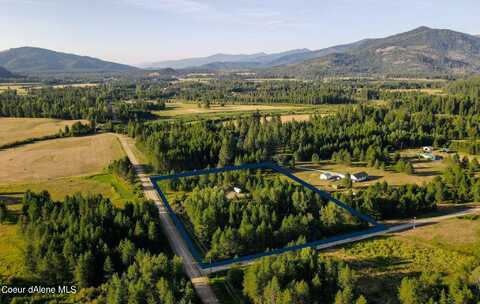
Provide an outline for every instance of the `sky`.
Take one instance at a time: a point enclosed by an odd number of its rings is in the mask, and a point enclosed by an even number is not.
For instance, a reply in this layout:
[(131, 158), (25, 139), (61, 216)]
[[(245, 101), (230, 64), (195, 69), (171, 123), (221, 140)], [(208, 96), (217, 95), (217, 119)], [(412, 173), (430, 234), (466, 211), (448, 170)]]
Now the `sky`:
[(310, 0), (129, 0), (0, 0), (0, 50), (24, 46), (32, 46), (89, 56), (122, 63), (134, 64), (191, 57), (200, 57), (220, 53), (243, 54), (261, 52), (269, 53), (301, 48), (318, 49), (368, 38), (382, 37), (410, 30), (420, 26), (450, 29), (473, 34), (480, 34), (480, 1), (474, 0)]

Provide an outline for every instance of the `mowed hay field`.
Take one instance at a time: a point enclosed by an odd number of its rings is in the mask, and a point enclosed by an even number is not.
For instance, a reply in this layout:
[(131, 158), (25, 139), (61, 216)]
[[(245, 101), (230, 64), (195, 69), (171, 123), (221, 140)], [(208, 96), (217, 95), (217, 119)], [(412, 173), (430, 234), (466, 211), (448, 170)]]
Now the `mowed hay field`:
[(44, 141), (16, 148), (0, 151), (0, 185), (5, 184), (30, 182), (82, 175), (89, 175), (100, 172), (113, 160), (123, 157), (124, 153), (116, 136), (112, 134), (102, 134), (91, 136), (59, 139)]
[[(39, 118), (0, 118), (0, 145), (32, 138), (55, 134), (61, 129), (65, 128), (66, 125), (70, 126), (80, 120), (62, 120)], [(84, 123), (87, 121), (81, 121)]]
[(227, 105), (223, 106), (217, 105), (211, 105), (210, 108), (198, 107), (198, 105), (193, 103), (166, 103), (166, 109), (161, 111), (154, 111), (155, 115), (162, 117), (169, 117), (183, 115), (190, 115), (211, 113), (234, 112), (250, 112), (261, 111), (284, 110), (289, 110), (302, 109), (302, 106), (290, 105)]

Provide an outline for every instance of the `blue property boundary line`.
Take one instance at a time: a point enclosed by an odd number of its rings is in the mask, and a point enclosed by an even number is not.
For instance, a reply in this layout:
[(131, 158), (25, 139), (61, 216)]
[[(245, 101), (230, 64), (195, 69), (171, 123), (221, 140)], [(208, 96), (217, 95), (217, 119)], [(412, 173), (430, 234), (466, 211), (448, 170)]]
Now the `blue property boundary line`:
[[(220, 266), (242, 262), (258, 258), (297, 250), (309, 247), (314, 247), (325, 244), (384, 230), (387, 228), (383, 225), (378, 223), (372, 218), (358, 211), (337, 199), (327, 192), (319, 189), (294, 175), (289, 170), (270, 162), (246, 164), (236, 166), (226, 166), (226, 167), (197, 170), (179, 173), (171, 175), (151, 176), (149, 177), (153, 185), (163, 202), (171, 218), (187, 245), (190, 252), (202, 269), (207, 269)], [(213, 262), (205, 263), (197, 247), (193, 242), (188, 233), (184, 225), (172, 209), (165, 195), (159, 187), (157, 182), (159, 181), (191, 177), (209, 174), (215, 174), (232, 171), (243, 170), (246, 169), (269, 169), (286, 176), (296, 182), (320, 195), (324, 199), (332, 202), (342, 208), (347, 210), (350, 214), (367, 222), (373, 226), (365, 230), (355, 232), (299, 245), (295, 245), (254, 254)]]

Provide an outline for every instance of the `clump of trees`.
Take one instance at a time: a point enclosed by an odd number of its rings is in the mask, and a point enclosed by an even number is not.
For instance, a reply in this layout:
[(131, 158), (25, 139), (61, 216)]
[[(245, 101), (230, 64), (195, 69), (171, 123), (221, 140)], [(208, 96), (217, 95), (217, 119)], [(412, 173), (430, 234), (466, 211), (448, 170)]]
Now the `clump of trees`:
[(448, 277), (441, 273), (433, 271), (427, 272), (423, 272), (418, 278), (412, 277), (406, 277), (402, 279), (398, 292), (398, 298), (401, 304), (420, 303), (437, 303), (441, 304), (460, 303), (477, 303), (480, 299), (480, 267), (472, 267), (470, 266), (465, 269), (459, 271), (453, 275)]
[(2, 223), (7, 219), (7, 215), (8, 211), (6, 204), (4, 202), (0, 201), (0, 223)]
[(135, 168), (134, 167), (127, 156), (117, 160), (112, 161), (110, 165), (108, 166), (108, 170), (112, 173), (116, 175), (133, 184), (135, 182), (136, 178)]
[[(301, 186), (290, 182), (277, 176), (266, 176), (259, 171), (255, 172), (242, 171), (207, 175), (194, 178), (185, 178), (169, 181), (166, 186), (171, 190), (192, 191), (189, 195), (177, 197), (172, 204), (191, 228), (195, 236), (205, 248), (207, 259), (222, 259), (266, 250), (270, 248), (277, 248), (296, 243), (303, 243), (328, 237), (340, 233), (362, 228), (366, 225), (343, 209), (322, 199), (318, 194)], [(244, 193), (237, 194), (233, 193), (233, 187), (240, 187)]]
[[(273, 257), (266, 257), (249, 267), (245, 269), (243, 276), (243, 294), (253, 303), (263, 304), (272, 303), (334, 303), (339, 304), (366, 303), (365, 299), (356, 288), (356, 275), (349, 267), (344, 264), (325, 257), (311, 249), (304, 249), (300, 251)], [(240, 276), (226, 276), (234, 278), (238, 281), (242, 279), (241, 273)], [(234, 284), (239, 282), (231, 282)]]
[(68, 197), (62, 202), (54, 202), (48, 192), (34, 193), (29, 191), (24, 196), (22, 213), (18, 221), (26, 243), (24, 260), (28, 270), (45, 284), (58, 285), (74, 284), (79, 288), (97, 288), (97, 292), (90, 296), (97, 299), (100, 303), (138, 303), (142, 301), (173, 303), (189, 303), (195, 300), (192, 286), (182, 272), (180, 259), (170, 257), (170, 251), (161, 235), (158, 210), (153, 203), (145, 202), (136, 204), (126, 203), (123, 209), (113, 207), (110, 201), (99, 195), (86, 197), (76, 195)]

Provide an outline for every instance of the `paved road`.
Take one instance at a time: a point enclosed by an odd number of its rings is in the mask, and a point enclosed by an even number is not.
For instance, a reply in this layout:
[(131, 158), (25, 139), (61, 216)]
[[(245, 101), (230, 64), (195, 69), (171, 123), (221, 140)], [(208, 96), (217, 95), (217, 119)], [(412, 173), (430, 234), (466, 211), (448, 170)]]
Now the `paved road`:
[(146, 175), (143, 167), (133, 152), (131, 146), (133, 144), (128, 137), (117, 135), (127, 155), (131, 162), (135, 167), (136, 172), (143, 186), (145, 197), (155, 202), (159, 210), (162, 227), (175, 254), (182, 257), (185, 271), (188, 276), (191, 280), (194, 287), (202, 302), (206, 304), (215, 303), (219, 303), (212, 289), (208, 283), (208, 277), (204, 276), (201, 270), (190, 253), (186, 244), (173, 223), (162, 201), (159, 197), (147, 175)]
[[(354, 237), (316, 246), (315, 249), (320, 250), (331, 248), (337, 246), (355, 242), (371, 238), (382, 235), (387, 234), (405, 231), (413, 228), (414, 224), (412, 223), (407, 223), (388, 227), (385, 230), (369, 233)], [(446, 215), (422, 219), (417, 219), (415, 225), (416, 229), (421, 229), (421, 227), (425, 225), (432, 224), (442, 221), (461, 216), (476, 213), (480, 213), (480, 208), (474, 208), (461, 211)], [(235, 265), (237, 266), (240, 265), (244, 266), (252, 263), (256, 260), (248, 260), (242, 262), (229, 264), (210, 268), (205, 272), (213, 273), (226, 270), (230, 268)]]

